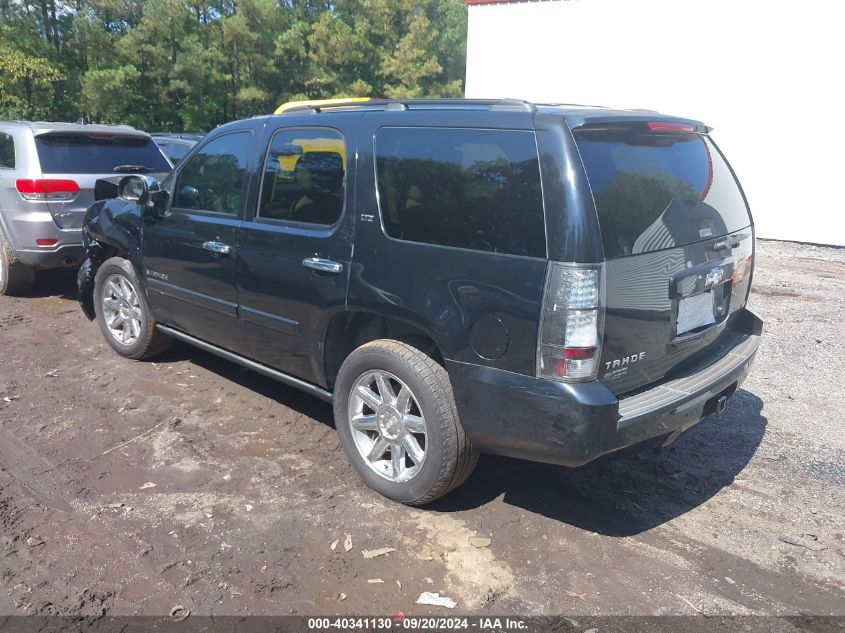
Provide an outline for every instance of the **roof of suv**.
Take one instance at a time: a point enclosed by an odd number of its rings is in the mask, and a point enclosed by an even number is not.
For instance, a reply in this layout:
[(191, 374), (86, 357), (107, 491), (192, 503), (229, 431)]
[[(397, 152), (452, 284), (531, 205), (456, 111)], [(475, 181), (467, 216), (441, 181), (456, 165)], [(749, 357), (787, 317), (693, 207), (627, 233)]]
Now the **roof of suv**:
[(306, 113), (364, 111), (451, 110), (476, 110), (498, 112), (540, 112), (565, 116), (573, 127), (590, 122), (629, 120), (634, 121), (656, 118), (678, 122), (688, 123), (705, 128), (701, 121), (662, 114), (653, 110), (641, 109), (616, 109), (599, 106), (556, 103), (542, 104), (516, 99), (442, 99), (376, 100), (365, 101), (351, 101), (320, 105), (305, 101), (300, 105), (287, 105), (286, 110), (278, 116)]
[(125, 136), (135, 136), (150, 137), (147, 133), (127, 125), (87, 124), (59, 122), (27, 121), (11, 120), (13, 121), (0, 121), (0, 124), (29, 128), (37, 135), (42, 133), (63, 132), (75, 132), (93, 134), (119, 134)]

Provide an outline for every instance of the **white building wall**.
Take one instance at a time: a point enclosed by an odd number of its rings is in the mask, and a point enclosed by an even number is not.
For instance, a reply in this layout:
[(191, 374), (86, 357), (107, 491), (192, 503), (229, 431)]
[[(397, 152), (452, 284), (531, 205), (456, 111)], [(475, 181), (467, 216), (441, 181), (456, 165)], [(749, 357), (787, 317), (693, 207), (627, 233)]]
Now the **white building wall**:
[(469, 6), (466, 97), (514, 97), (539, 102), (560, 102), (654, 109), (666, 113), (698, 119), (716, 128), (712, 135), (733, 165), (748, 196), (759, 237), (845, 245), (845, 3), (838, 0), (768, 1), (737, 0), (550, 0)]

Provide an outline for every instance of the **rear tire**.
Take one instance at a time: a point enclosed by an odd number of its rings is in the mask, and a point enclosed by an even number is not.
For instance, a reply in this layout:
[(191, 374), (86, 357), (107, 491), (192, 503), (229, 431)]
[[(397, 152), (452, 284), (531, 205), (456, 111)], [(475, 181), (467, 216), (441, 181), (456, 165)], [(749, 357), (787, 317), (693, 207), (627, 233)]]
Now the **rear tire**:
[(352, 352), (342, 364), (335, 384), (334, 415), (339, 438), (348, 459), (367, 485), (386, 497), (408, 505), (421, 506), (436, 500), (461, 484), (469, 477), (478, 460), (478, 453), (471, 444), (460, 423), (448, 374), (443, 366), (426, 353), (407, 343), (383, 338), (366, 344)]
[(12, 248), (1, 228), (0, 229), (0, 295), (18, 295), (30, 289), (34, 282), (34, 269), (18, 259), (15, 252)]
[(128, 260), (118, 257), (114, 257), (105, 261), (96, 272), (93, 299), (97, 322), (107, 342), (121, 356), (134, 360), (139, 360), (151, 358), (165, 351), (172, 343), (172, 339), (157, 329), (156, 322), (147, 299), (132, 265)]

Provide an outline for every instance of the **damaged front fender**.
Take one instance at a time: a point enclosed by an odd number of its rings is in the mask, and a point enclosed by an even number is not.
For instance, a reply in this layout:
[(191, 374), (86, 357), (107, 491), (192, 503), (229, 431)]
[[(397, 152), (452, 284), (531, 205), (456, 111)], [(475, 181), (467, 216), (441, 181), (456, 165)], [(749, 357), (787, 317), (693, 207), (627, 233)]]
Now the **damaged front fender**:
[(102, 263), (112, 257), (118, 256), (129, 260), (140, 276), (141, 251), (143, 238), (143, 218), (141, 205), (118, 198), (97, 201), (87, 209), (83, 223), (83, 242), (86, 252), (86, 258), (79, 271), (77, 279), (78, 289), (78, 300), (85, 315), (90, 320), (95, 319), (94, 301), (93, 297), (96, 273)]

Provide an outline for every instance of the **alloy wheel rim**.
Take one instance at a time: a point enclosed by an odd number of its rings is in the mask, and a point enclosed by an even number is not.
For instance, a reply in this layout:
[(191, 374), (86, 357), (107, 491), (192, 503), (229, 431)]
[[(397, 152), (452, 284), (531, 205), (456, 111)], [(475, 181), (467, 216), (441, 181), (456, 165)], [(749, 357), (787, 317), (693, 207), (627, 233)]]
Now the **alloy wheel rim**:
[(425, 419), (416, 397), (406, 383), (387, 371), (372, 370), (361, 375), (352, 386), (348, 409), (348, 421), (355, 445), (365, 464), (378, 475), (392, 482), (405, 482), (414, 478), (419, 472), (425, 460), (427, 449), (427, 428)]
[(102, 298), (103, 314), (107, 329), (115, 341), (123, 345), (129, 346), (135, 343), (141, 335), (142, 312), (138, 294), (132, 283), (122, 275), (115, 274), (108, 276), (103, 285)]

